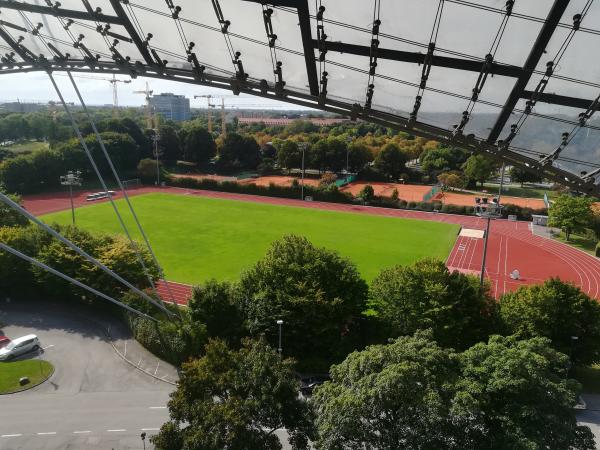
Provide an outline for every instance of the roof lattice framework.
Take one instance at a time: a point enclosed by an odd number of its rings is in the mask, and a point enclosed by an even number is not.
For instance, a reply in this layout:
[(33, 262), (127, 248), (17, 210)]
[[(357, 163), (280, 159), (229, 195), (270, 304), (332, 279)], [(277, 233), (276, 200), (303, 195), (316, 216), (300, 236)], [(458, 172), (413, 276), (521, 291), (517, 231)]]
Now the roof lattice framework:
[(575, 190), (599, 196), (600, 154), (600, 63), (600, 5), (592, 0), (275, 0), (265, 3), (255, 0), (0, 0), (0, 73), (39, 71), (79, 71), (159, 78), (232, 90), (333, 112), (395, 128), (490, 156), (570, 186)]

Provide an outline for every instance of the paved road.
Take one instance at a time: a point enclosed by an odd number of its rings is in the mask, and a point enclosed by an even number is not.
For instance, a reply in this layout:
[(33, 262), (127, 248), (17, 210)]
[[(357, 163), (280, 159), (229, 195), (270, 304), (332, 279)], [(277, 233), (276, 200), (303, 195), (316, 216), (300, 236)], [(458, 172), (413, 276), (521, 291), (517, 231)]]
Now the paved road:
[(2, 331), (9, 336), (19, 336), (29, 333), (37, 333), (45, 350), (39, 357), (52, 362), (56, 369), (54, 375), (44, 384), (25, 392), (0, 397), (0, 449), (91, 449), (142, 449), (140, 435), (144, 430), (149, 435), (153, 434), (169, 416), (165, 406), (174, 387), (149, 377), (124, 362), (114, 351), (99, 328), (93, 322), (61, 305), (41, 306), (30, 304), (25, 306), (1, 302), (0, 307), (0, 323), (4, 325)]

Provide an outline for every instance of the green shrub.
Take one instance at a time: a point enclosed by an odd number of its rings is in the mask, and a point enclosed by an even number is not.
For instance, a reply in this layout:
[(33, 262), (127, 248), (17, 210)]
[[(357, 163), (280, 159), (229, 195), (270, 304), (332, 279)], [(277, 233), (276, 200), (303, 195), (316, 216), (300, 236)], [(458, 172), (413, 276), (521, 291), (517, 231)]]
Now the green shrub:
[(600, 257), (600, 242), (598, 242), (596, 246), (595, 252), (595, 256), (598, 257)]

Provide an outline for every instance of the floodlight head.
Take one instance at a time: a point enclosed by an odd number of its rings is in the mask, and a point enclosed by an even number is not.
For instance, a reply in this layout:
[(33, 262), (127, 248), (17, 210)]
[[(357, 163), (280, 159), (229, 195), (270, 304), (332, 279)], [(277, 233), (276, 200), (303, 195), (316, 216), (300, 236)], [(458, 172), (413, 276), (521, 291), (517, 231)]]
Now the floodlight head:
[(284, 321), (280, 319), (275, 322), (279, 325), (281, 325), (285, 322)]

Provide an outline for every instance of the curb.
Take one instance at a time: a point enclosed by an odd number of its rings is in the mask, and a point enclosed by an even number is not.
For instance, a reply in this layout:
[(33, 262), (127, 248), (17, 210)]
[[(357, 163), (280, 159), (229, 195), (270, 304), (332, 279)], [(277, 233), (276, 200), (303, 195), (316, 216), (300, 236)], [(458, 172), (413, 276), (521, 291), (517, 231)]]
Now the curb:
[(175, 386), (177, 385), (177, 383), (163, 379), (138, 366), (121, 353), (112, 342), (112, 338), (108, 329), (105, 330), (103, 326), (102, 328), (106, 335), (109, 339), (109, 342), (116, 354), (120, 356), (123, 360), (133, 367), (145, 374), (159, 381)]
[(10, 395), (30, 390), (42, 384), (48, 380), (54, 373), (55, 371), (55, 366), (50, 363), (52, 367), (52, 369), (48, 376), (42, 380), (38, 383), (24, 388), (13, 391), (12, 392), (0, 393), (0, 396), (6, 395)]

